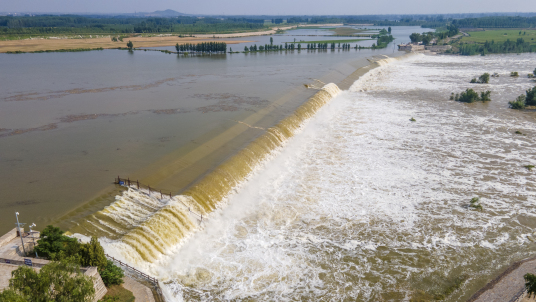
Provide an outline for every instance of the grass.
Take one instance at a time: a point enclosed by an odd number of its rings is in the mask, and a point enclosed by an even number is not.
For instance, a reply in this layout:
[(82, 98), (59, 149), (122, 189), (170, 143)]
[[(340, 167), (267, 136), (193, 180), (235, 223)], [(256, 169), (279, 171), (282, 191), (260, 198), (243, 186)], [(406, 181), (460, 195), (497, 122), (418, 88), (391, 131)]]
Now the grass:
[[(487, 41), (491, 42), (493, 40), (496, 42), (504, 42), (508, 39), (512, 41), (517, 41), (518, 38), (524, 38), (525, 42), (529, 42), (532, 44), (536, 44), (536, 30), (512, 29), (492, 29), (494, 30), (476, 31), (472, 32), (470, 31), (466, 32), (471, 35), (468, 37), (464, 37), (460, 40), (463, 42), (484, 43)], [(520, 36), (519, 34), (520, 30), (522, 32)], [(523, 35), (523, 32), (526, 32), (526, 35)]]
[(104, 297), (100, 300), (98, 301), (107, 302), (134, 302), (135, 298), (132, 292), (126, 289), (120, 285), (114, 285), (110, 287), (109, 286), (108, 291)]
[(370, 39), (348, 39), (344, 40), (327, 40), (309, 41), (305, 41), (287, 42), (283, 42), (286, 43), (296, 44), (313, 43), (346, 43), (363, 41), (368, 40), (372, 40)]

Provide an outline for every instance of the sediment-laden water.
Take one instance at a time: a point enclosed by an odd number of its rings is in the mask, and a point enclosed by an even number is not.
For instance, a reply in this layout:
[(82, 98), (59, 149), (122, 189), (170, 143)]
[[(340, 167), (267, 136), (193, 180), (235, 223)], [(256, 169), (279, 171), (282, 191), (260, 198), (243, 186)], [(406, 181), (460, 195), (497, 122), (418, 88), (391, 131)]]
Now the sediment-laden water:
[[(229, 174), (207, 179), (231, 194), (208, 194), (202, 198), (214, 198), (227, 206), (207, 206), (198, 201), (198, 211), (212, 212), (199, 228), (199, 221), (180, 222), (182, 217), (166, 211), (171, 206), (147, 203), (148, 211), (138, 216), (174, 216), (169, 220), (161, 220), (157, 237), (148, 223), (158, 223), (152, 218), (142, 222), (132, 219), (133, 230), (120, 240), (104, 240), (107, 251), (134, 263), (162, 280), (168, 296), (177, 301), (201, 300), (205, 301), (304, 300), (327, 301), (394, 301), (414, 299), (460, 301), (465, 299), (513, 261), (532, 255), (535, 249), (532, 235), (536, 226), (536, 174), (523, 166), (535, 163), (536, 113), (510, 110), (506, 103), (536, 84), (529, 79), (508, 77), (511, 71), (527, 74), (536, 67), (534, 54), (477, 57), (433, 56), (415, 56), (406, 60), (391, 62), (371, 71), (328, 103), (281, 148), (277, 148), (258, 166), (248, 168), (247, 181), (228, 180)], [(450, 101), (448, 95), (471, 87), (478, 91), (492, 90), (491, 102), (467, 104)], [(499, 73), (500, 77), (491, 79), (490, 84), (469, 84), (470, 79), (485, 72)], [(480, 197), (481, 211), (468, 207), (472, 197)], [(189, 226), (196, 229), (181, 240), (174, 239)]]

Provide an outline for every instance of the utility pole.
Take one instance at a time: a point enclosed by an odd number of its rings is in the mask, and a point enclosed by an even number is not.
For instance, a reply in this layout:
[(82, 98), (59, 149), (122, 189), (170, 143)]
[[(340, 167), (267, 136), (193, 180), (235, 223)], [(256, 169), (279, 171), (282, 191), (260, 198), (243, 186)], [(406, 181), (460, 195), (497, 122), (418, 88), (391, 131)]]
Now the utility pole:
[(26, 256), (26, 252), (25, 250), (24, 243), (21, 231), (20, 226), (26, 224), (24, 223), (19, 223), (18, 217), (19, 213), (17, 211), (16, 214), (15, 212), (16, 216), (17, 223), (16, 223), (20, 238), (21, 238), (22, 246), (24, 252), (24, 256)]
[(37, 251), (35, 251), (35, 235), (31, 228), (36, 226), (35, 223), (31, 223), (33, 224), (29, 226), (30, 232), (32, 234), (33, 242), (33, 246), (35, 253), (37, 259), (38, 257)]

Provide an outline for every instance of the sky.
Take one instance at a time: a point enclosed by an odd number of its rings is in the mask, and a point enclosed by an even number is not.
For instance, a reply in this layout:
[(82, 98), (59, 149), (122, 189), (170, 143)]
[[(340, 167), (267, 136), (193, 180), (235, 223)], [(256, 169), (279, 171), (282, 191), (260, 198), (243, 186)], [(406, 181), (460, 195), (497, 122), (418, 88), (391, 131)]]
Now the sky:
[(0, 12), (27, 12), (44, 13), (48, 12), (71, 13), (123, 13), (146, 12), (169, 9), (188, 14), (237, 15), (351, 15), (378, 14), (431, 14), (454, 13), (503, 12), (536, 12), (536, 0), (478, 0), (474, 1), (460, 0), (333, 0), (329, 1), (309, 0), (273, 0), (267, 1), (247, 0), (152, 0), (24, 0), (0, 0)]

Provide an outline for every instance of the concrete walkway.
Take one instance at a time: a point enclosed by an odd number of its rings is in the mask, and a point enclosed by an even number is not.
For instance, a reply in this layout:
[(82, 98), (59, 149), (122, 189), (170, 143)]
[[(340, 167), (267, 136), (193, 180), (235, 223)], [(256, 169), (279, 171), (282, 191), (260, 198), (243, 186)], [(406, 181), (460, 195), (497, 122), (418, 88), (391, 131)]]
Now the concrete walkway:
[(536, 301), (533, 299), (529, 299), (523, 297), (517, 300), (511, 300), (518, 295), (522, 290), (523, 292), (525, 282), (523, 276), (527, 273), (536, 274), (536, 258), (530, 258), (522, 261), (517, 262), (512, 265), (504, 272), (485, 286), (469, 299), (468, 302), (489, 302), (530, 301)]
[(155, 300), (151, 291), (148, 287), (147, 287), (127, 276), (123, 277), (124, 282), (122, 285), (124, 288), (132, 292), (135, 297), (135, 302), (155, 302)]

